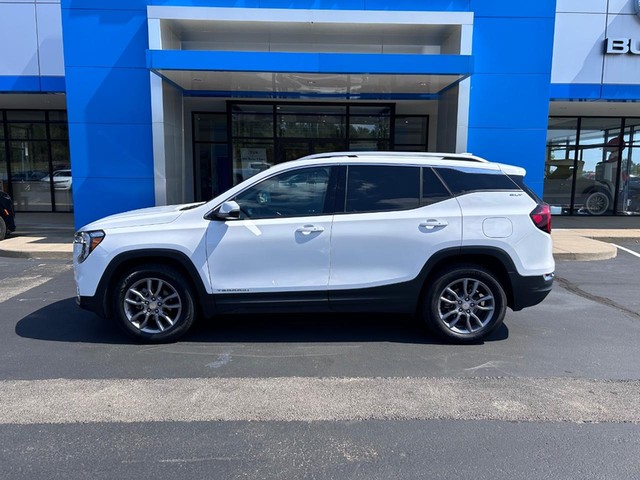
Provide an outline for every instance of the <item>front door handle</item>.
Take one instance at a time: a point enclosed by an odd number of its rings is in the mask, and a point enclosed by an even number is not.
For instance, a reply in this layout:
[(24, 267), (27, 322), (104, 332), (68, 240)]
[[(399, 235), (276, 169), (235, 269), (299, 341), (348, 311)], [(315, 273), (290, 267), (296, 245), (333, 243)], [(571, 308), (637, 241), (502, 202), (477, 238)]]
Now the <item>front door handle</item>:
[(308, 235), (312, 233), (319, 233), (325, 231), (324, 227), (320, 226), (310, 225), (306, 225), (297, 229), (296, 228), (296, 232), (304, 235)]
[(420, 227), (428, 229), (433, 229), (437, 227), (444, 227), (448, 225), (448, 222), (445, 220), (433, 219), (429, 219), (419, 224)]

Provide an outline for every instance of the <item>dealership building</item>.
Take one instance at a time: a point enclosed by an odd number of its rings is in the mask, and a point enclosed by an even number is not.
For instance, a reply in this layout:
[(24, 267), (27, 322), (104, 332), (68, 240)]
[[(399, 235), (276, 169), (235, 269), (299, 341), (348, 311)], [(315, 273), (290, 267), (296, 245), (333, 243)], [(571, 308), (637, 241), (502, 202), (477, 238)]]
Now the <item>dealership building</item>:
[(76, 227), (108, 214), (142, 207), (207, 200), (268, 166), (314, 153), (354, 150), (469, 152), (491, 160), (526, 167), (528, 184), (560, 215), (640, 215), (640, 2), (636, 0), (312, 0), (0, 0), (0, 188), (13, 196), (17, 211), (74, 212)]

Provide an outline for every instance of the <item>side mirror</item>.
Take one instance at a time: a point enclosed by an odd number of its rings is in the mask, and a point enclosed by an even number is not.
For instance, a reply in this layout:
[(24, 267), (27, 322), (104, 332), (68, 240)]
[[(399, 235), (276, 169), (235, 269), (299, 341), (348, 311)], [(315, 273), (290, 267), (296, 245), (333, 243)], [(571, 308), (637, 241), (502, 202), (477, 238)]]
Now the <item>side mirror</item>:
[(228, 201), (223, 203), (215, 213), (215, 217), (219, 219), (225, 220), (232, 219), (236, 219), (240, 218), (240, 206), (234, 201)]

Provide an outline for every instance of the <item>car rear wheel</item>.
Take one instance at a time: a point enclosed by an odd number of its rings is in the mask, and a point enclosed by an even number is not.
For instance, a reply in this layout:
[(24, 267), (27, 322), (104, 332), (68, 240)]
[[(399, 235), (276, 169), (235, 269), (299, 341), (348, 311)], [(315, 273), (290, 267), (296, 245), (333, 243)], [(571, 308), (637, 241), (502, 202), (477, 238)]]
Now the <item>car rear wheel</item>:
[(187, 332), (194, 322), (194, 298), (190, 284), (182, 274), (173, 268), (162, 265), (146, 265), (132, 270), (123, 276), (119, 283), (115, 296), (115, 310), (118, 323), (130, 335), (143, 343), (165, 343), (175, 341)]
[(433, 332), (446, 339), (461, 343), (478, 342), (502, 324), (506, 311), (506, 295), (499, 281), (488, 271), (478, 266), (470, 265), (459, 265), (444, 271), (428, 288), (425, 295), (423, 307), (423, 318), (427, 325)]

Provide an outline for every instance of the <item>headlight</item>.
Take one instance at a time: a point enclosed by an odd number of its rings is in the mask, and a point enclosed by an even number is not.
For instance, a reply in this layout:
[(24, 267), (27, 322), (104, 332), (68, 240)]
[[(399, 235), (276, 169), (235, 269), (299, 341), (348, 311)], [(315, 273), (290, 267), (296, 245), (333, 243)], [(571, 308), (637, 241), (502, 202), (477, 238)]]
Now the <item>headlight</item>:
[(77, 258), (79, 263), (82, 263), (97, 246), (101, 243), (105, 236), (104, 232), (100, 230), (95, 231), (83, 232), (77, 232), (74, 237), (74, 254)]

